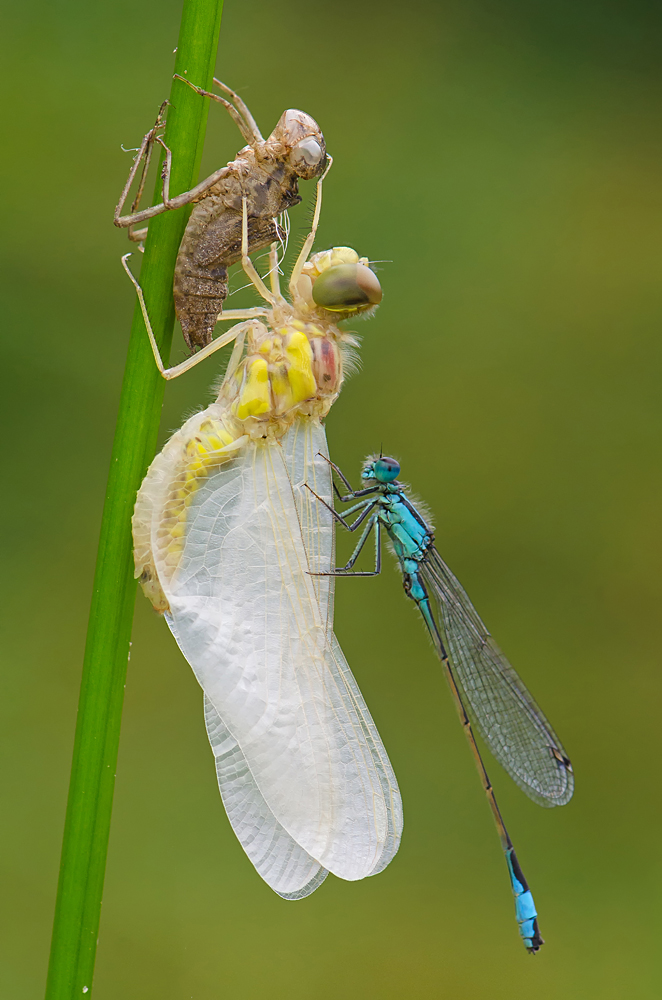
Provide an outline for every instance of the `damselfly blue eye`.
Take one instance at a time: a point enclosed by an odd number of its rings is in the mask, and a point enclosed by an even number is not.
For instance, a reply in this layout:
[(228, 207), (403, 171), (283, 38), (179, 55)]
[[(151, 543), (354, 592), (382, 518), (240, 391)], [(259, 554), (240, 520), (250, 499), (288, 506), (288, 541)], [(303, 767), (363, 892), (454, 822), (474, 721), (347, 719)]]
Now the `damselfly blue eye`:
[(395, 459), (388, 457), (382, 457), (374, 462), (374, 473), (375, 477), (378, 481), (386, 483), (394, 481), (400, 473), (401, 466)]

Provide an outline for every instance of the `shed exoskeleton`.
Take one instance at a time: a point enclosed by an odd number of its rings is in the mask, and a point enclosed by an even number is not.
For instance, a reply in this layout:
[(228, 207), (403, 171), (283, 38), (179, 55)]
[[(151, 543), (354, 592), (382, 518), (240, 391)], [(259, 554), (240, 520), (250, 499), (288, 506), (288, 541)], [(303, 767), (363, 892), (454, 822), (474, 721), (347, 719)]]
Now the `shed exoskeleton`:
[[(230, 100), (204, 90), (177, 76), (200, 95), (220, 102), (228, 111), (248, 143), (233, 160), (190, 190), (170, 198), (169, 190), (172, 156), (163, 139), (165, 103), (161, 108), (155, 124), (144, 138), (115, 212), (115, 225), (129, 229), (129, 238), (136, 242), (144, 241), (148, 229), (134, 230), (135, 226), (163, 212), (194, 204), (181, 244), (174, 274), (173, 290), (176, 314), (188, 346), (194, 350), (208, 345), (228, 291), (228, 267), (240, 260), (242, 252), (242, 205), (245, 199), (248, 221), (248, 251), (252, 253), (277, 241), (283, 241), (285, 234), (277, 220), (288, 208), (299, 203), (298, 181), (319, 178), (329, 165), (323, 134), (316, 122), (304, 112), (292, 109), (285, 111), (270, 136), (265, 140), (247, 106), (239, 96), (219, 80), (213, 82), (229, 96)], [(147, 169), (156, 143), (166, 151), (163, 172), (163, 202), (150, 208), (139, 210)], [(120, 215), (142, 162), (143, 167), (130, 215)]]

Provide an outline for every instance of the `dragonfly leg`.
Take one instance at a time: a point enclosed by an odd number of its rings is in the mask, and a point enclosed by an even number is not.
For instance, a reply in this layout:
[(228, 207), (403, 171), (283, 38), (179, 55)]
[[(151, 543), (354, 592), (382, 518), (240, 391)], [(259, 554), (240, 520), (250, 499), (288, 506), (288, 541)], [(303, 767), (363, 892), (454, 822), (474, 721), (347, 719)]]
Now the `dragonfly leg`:
[[(360, 514), (350, 526), (346, 521), (345, 525), (350, 532), (354, 532), (365, 520), (374, 509), (377, 504), (377, 501), (364, 501), (363, 504), (365, 504), (364, 508)], [(364, 506), (362, 505), (357, 505), (351, 510), (355, 511), (358, 506)]]
[[(172, 170), (172, 153), (169, 147), (165, 143), (162, 136), (158, 135), (154, 138), (154, 142), (159, 144), (164, 151), (164, 159), (161, 171), (163, 205), (165, 210), (172, 210), (182, 206), (180, 200), (170, 199), (170, 182)], [(183, 198), (180, 194), (179, 199)]]
[(349, 502), (354, 499), (373, 494), (379, 490), (379, 487), (375, 486), (373, 487), (369, 487), (365, 489), (353, 492), (344, 496), (339, 496), (339, 500), (342, 502)]
[[(170, 152), (159, 131), (165, 125), (164, 110), (169, 101), (162, 104), (155, 124), (144, 138), (122, 192), (114, 214), (114, 224), (121, 228), (130, 228), (130, 238), (137, 242), (144, 241), (148, 230), (133, 231), (134, 226), (166, 211), (180, 208), (194, 201), (231, 171), (228, 165), (217, 170), (190, 190), (170, 198), (169, 187), (172, 159)], [(164, 187), (164, 201), (147, 209), (138, 210), (153, 149), (157, 142), (166, 150), (162, 176)], [(137, 194), (132, 205), (130, 214), (124, 216), (120, 214), (143, 159), (144, 163)], [(177, 77), (195, 90), (200, 90), (183, 77)], [(245, 124), (239, 126), (245, 138), (248, 135)], [(216, 95), (208, 95), (223, 103), (228, 103)], [(249, 143), (254, 146), (254, 140), (251, 136)], [(235, 115), (239, 114), (233, 109)]]
[(269, 260), (269, 270), (268, 275), (270, 279), (271, 290), (273, 295), (279, 298), (281, 297), (280, 286), (280, 263), (278, 255), (279, 242), (273, 242), (270, 247)]
[(379, 486), (373, 486), (357, 491), (352, 489), (351, 484), (342, 472), (338, 466), (320, 452), (318, 452), (319, 457), (323, 458), (341, 478), (344, 484), (350, 492), (342, 496), (334, 480), (333, 484), (334, 490), (339, 501), (345, 503), (349, 502), (357, 498), (367, 496), (379, 491)]
[(165, 156), (161, 172), (162, 184), (162, 193), (163, 203), (167, 210), (172, 210), (175, 206), (170, 198), (170, 181), (172, 169), (172, 153), (169, 147), (165, 143), (162, 137), (157, 136), (155, 140), (162, 148)]
[[(360, 577), (373, 577), (381, 574), (381, 524), (378, 514), (374, 513), (366, 526), (353, 553), (345, 567), (338, 567), (333, 572), (316, 574), (317, 575)], [(369, 536), (370, 532), (374, 527), (375, 533), (375, 569), (372, 571), (352, 571), (351, 567), (354, 565)]]
[(282, 300), (280, 295), (276, 295), (271, 292), (262, 279), (250, 258), (248, 252), (248, 219), (247, 196), (242, 197), (242, 255), (241, 260), (243, 269), (247, 276), (258, 292), (272, 307), (278, 305)]
[[(136, 290), (155, 361), (158, 369), (164, 379), (170, 380), (175, 378), (194, 367), (200, 362), (231, 342), (240, 338), (243, 346), (243, 339), (248, 331), (252, 328), (263, 326), (255, 318), (243, 323), (238, 323), (197, 353), (178, 365), (171, 368), (165, 368), (160, 353), (152, 328), (142, 290), (138, 282), (128, 267), (127, 258), (132, 255), (128, 254), (122, 257), (122, 264)], [(229, 368), (235, 356), (233, 352)]]
[[(164, 162), (161, 170), (162, 188), (162, 194), (164, 210), (171, 210), (179, 206), (170, 198), (170, 181), (172, 169), (172, 152), (160, 135), (154, 135), (153, 144), (159, 144), (164, 151)], [(145, 239), (148, 229), (139, 231), (140, 233), (144, 232)], [(145, 171), (148, 164), (146, 160)], [(131, 226), (129, 236), (131, 239)], [(134, 234), (134, 238), (139, 234)]]
[(260, 131), (255, 120), (247, 106), (241, 97), (235, 92), (221, 81), (214, 77), (212, 82), (227, 93), (238, 110), (243, 116), (248, 126), (255, 136), (258, 141), (263, 141)]
[[(379, 490), (378, 486), (371, 487), (358, 491), (353, 491), (351, 485), (338, 466), (327, 457), (318, 451), (318, 456), (325, 460), (338, 474), (350, 491), (347, 495), (341, 495), (335, 483), (333, 483), (335, 494), (341, 502), (349, 502), (356, 498), (373, 494)], [(347, 510), (345, 514), (350, 513)]]
[(246, 330), (241, 330), (239, 325), (236, 329), (239, 331), (236, 336), (235, 343), (222, 380), (218, 388), (218, 392), (234, 376), (241, 361), (243, 353), (246, 335)]
[[(351, 484), (339, 467), (326, 456), (319, 452), (318, 453), (319, 457), (323, 458), (332, 468), (342, 480), (344, 484), (350, 492), (346, 496), (341, 495), (335, 482), (333, 484), (336, 495), (341, 502), (348, 502), (355, 497), (359, 495), (357, 492), (352, 490)], [(378, 487), (370, 488), (370, 492), (375, 492)]]
[(269, 311), (265, 308), (261, 307), (253, 307), (243, 310), (235, 309), (224, 310), (218, 317), (218, 322), (233, 320), (240, 320), (258, 318), (265, 318), (269, 315)]
[(138, 248), (141, 253), (144, 252), (144, 245), (148, 232), (148, 226), (136, 231), (131, 225), (128, 230), (128, 236), (129, 240), (139, 244)]
[(332, 156), (327, 156), (328, 163), (324, 172), (317, 182), (316, 189), (316, 200), (311, 229), (304, 243), (292, 270), (289, 285), (290, 295), (294, 303), (297, 297), (297, 285), (303, 269), (313, 246), (321, 212), (322, 198), (322, 184), (332, 165), (333, 161)]

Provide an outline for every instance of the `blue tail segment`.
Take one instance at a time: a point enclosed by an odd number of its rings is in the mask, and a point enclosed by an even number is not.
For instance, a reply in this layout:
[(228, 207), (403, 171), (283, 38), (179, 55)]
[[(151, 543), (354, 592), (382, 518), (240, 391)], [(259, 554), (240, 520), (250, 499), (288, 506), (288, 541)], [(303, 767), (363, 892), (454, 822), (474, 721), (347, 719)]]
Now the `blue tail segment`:
[(511, 880), (511, 885), (515, 901), (516, 917), (521, 937), (528, 951), (533, 954), (537, 952), (544, 942), (540, 934), (537, 921), (537, 913), (532, 895), (521, 869), (513, 848), (512, 847), (505, 853)]

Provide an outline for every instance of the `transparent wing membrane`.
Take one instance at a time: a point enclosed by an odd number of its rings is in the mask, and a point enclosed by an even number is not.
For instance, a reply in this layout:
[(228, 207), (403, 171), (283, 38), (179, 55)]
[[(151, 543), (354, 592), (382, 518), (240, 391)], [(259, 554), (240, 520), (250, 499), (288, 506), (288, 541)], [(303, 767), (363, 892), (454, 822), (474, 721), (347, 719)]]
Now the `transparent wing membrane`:
[(293, 490), (313, 587), (319, 604), (321, 621), (324, 623), (330, 648), (329, 657), (335, 671), (341, 675), (347, 698), (361, 727), (361, 737), (370, 752), (386, 805), (387, 834), (381, 856), (369, 874), (377, 874), (385, 868), (398, 850), (403, 826), (402, 803), (395, 775), (376, 727), (333, 630), (335, 577), (331, 576), (316, 576), (320, 572), (328, 572), (335, 564), (335, 535), (332, 514), (314, 496), (311, 489), (331, 505), (333, 496), (332, 479), (325, 434), (320, 422), (302, 421), (296, 423), (283, 440), (283, 448)]
[(456, 679), (471, 718), (493, 755), (525, 793), (538, 804), (549, 807), (567, 804), (573, 794), (574, 779), (569, 760), (557, 736), (521, 680), (498, 648), (462, 587), (435, 549), (431, 548), (420, 566), (432, 600), (437, 609), (439, 621)]
[(304, 851), (275, 818), (257, 787), (241, 749), (227, 729), (209, 699), (205, 697), (205, 721), (210, 744), (214, 754), (218, 783), (223, 803), (235, 834), (258, 873), (272, 889), (284, 898), (295, 899), (302, 898), (314, 892), (329, 873)]
[(206, 693), (205, 712), (222, 797), (235, 832), (258, 872), (281, 895), (294, 899), (314, 891), (329, 870), (345, 879), (358, 879), (381, 870), (396, 852), (403, 823), (399, 792), (386, 752), (332, 630), (333, 580), (309, 575), (331, 565), (334, 547), (331, 517), (304, 487), (305, 481), (331, 501), (329, 466), (317, 453), (327, 454), (323, 429), (317, 420), (301, 420), (279, 441), (252, 443), (202, 481), (188, 506), (182, 550), (174, 576), (159, 572), (170, 608), (167, 618), (178, 643)]

